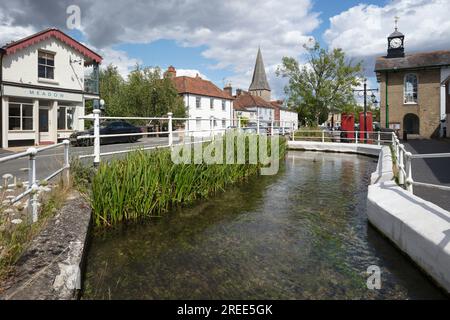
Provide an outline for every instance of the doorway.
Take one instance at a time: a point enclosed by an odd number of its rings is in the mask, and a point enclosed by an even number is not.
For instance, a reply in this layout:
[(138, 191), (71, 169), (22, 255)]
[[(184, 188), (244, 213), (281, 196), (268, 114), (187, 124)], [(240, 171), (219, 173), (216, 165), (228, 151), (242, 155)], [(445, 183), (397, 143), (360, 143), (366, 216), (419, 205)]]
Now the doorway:
[(403, 126), (405, 131), (409, 134), (415, 134), (419, 135), (420, 133), (420, 121), (418, 116), (414, 114), (410, 113), (404, 116)]
[(41, 107), (40, 105), (39, 110), (39, 143), (51, 140), (50, 136), (49, 127), (49, 107)]

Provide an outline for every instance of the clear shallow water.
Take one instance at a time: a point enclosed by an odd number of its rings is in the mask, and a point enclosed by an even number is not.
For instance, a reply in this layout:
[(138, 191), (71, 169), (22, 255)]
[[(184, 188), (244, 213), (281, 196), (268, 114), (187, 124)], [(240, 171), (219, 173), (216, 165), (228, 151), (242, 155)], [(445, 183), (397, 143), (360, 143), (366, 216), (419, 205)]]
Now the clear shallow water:
[[(93, 237), (87, 260), (83, 298), (88, 299), (414, 299), (445, 298), (437, 288), (386, 240), (368, 224), (366, 216), (366, 198), (369, 175), (376, 169), (376, 160), (360, 156), (305, 152), (290, 152), (279, 174), (273, 177), (256, 177), (245, 183), (235, 186), (207, 201), (175, 211), (160, 219), (108, 231)], [(366, 270), (371, 265), (378, 265), (382, 271), (382, 290), (368, 290)]]

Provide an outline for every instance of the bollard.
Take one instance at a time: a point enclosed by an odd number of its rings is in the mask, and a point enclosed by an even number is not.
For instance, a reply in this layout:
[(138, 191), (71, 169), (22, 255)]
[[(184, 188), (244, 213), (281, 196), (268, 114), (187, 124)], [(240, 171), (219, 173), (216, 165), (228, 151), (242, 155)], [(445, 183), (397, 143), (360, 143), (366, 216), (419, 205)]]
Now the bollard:
[(168, 115), (168, 131), (169, 143), (168, 141), (169, 147), (171, 147), (173, 146), (173, 134), (172, 119), (173, 113), (169, 112)]
[(99, 117), (101, 112), (100, 109), (95, 109), (93, 110), (94, 116), (94, 167), (98, 166), (100, 162), (100, 121)]

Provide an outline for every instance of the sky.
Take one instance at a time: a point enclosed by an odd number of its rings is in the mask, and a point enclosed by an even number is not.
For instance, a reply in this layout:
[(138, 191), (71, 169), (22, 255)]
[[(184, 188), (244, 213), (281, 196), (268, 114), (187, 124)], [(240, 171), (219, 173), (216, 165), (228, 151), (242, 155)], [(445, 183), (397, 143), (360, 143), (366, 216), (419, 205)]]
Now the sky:
[[(0, 44), (21, 38), (48, 27), (57, 27), (104, 56), (103, 66), (113, 63), (124, 77), (137, 64), (165, 69), (171, 64), (176, 68), (178, 75), (199, 75), (221, 87), (228, 82), (235, 88), (247, 89), (250, 84), (257, 51), (260, 46), (274, 98), (284, 98), (283, 88), (287, 81), (275, 75), (283, 56), (296, 57), (302, 64), (306, 58), (302, 45), (312, 38), (329, 48), (342, 48), (350, 59), (364, 61), (364, 71), (371, 87), (378, 87), (373, 71), (375, 58), (386, 53), (387, 37), (394, 29), (394, 17), (399, 16), (399, 30), (406, 35), (406, 52), (412, 52), (443, 49), (450, 49), (450, 37), (449, 0), (281, 0), (164, 0), (130, 0), (126, 1), (112, 0), (1, 0), (0, 5)], [(80, 9), (80, 24), (68, 29), (67, 21), (73, 11), (66, 12), (73, 4)]]

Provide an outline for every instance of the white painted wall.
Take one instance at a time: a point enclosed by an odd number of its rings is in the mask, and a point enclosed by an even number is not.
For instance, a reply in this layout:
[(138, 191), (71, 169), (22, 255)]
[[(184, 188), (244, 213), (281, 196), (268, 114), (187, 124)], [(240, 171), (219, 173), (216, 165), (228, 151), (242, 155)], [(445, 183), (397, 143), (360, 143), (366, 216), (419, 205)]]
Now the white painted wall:
[[(184, 94), (183, 97), (184, 102), (187, 109), (187, 117), (192, 119), (195, 118), (202, 118), (198, 126), (196, 120), (188, 120), (188, 130), (207, 130), (209, 131), (191, 133), (194, 137), (206, 137), (210, 135), (209, 129), (211, 129), (209, 118), (214, 117), (216, 120), (216, 125), (213, 129), (225, 129), (233, 124), (231, 120), (233, 116), (232, 111), (232, 100), (189, 94)], [(200, 108), (196, 108), (196, 98), (200, 96)], [(222, 109), (222, 101), (225, 100), (225, 110)], [(210, 99), (213, 99), (213, 108), (210, 107)], [(225, 118), (225, 125), (221, 122)]]
[[(3, 58), (3, 80), (13, 82), (35, 85), (76, 90), (84, 90), (84, 57), (77, 51), (53, 37), (45, 40), (18, 51), (14, 54), (8, 55)], [(38, 78), (38, 50), (48, 51), (55, 54), (55, 59), (54, 80)], [(78, 63), (69, 63), (70, 59), (75, 60), (81, 60), (81, 65)]]
[(292, 123), (295, 123), (295, 129), (298, 129), (298, 115), (296, 112), (280, 109), (280, 125), (286, 124), (284, 125), (290, 127), (292, 126)]

